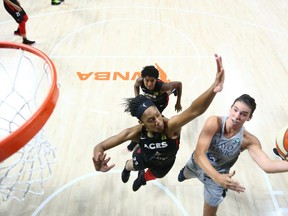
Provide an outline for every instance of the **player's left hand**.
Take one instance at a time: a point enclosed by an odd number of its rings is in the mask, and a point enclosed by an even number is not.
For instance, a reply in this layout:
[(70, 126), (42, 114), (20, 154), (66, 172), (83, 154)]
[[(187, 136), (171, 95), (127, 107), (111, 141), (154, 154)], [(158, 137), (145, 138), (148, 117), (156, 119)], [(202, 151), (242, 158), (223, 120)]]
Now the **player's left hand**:
[(175, 111), (179, 112), (182, 111), (182, 107), (181, 104), (175, 104)]
[(215, 84), (214, 91), (216, 93), (221, 92), (223, 88), (224, 80), (224, 70), (222, 62), (222, 57), (217, 55), (216, 53), (215, 56), (214, 54), (216, 60), (217, 66), (217, 71), (216, 78), (214, 84)]
[(114, 164), (113, 164), (109, 166), (108, 163), (109, 162), (111, 158), (110, 157), (106, 158), (106, 154), (104, 153), (99, 152), (97, 156), (96, 157), (95, 159), (94, 157), (92, 158), (94, 165), (94, 166), (97, 172), (98, 171), (106, 172), (113, 168), (116, 165)]

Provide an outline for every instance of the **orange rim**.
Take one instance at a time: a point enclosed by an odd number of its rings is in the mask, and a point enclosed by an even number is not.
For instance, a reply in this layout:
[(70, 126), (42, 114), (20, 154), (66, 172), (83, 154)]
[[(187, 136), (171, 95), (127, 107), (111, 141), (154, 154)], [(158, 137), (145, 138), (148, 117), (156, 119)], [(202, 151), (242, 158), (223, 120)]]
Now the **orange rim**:
[(12, 42), (0, 41), (0, 48), (6, 48), (21, 49), (27, 51), (36, 55), (45, 60), (50, 68), (51, 72), (51, 85), (50, 89), (46, 98), (36, 112), (20, 127), (16, 130), (0, 141), (0, 163), (23, 147), (26, 144), (36, 135), (45, 124), (51, 115), (56, 105), (59, 95), (59, 89), (57, 85), (57, 77), (55, 65), (52, 61), (46, 54), (39, 50), (31, 46), (26, 45)]

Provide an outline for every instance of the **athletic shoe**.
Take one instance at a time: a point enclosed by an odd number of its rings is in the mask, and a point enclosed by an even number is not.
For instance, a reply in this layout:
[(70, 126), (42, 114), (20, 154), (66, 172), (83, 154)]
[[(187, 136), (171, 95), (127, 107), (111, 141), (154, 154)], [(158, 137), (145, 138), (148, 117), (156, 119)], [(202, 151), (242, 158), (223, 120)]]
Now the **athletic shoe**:
[(130, 176), (130, 172), (132, 171), (127, 170), (124, 166), (124, 168), (121, 175), (122, 182), (124, 183), (128, 182)]
[(182, 182), (187, 179), (185, 177), (184, 174), (184, 168), (186, 167), (183, 167), (180, 171), (178, 175), (178, 181), (180, 182)]
[(128, 151), (133, 151), (137, 144), (138, 143), (134, 141), (130, 141), (132, 142), (127, 146)]
[(23, 44), (30, 45), (35, 43), (35, 41), (31, 41), (25, 38), (23, 40)]
[(60, 5), (61, 3), (61, 1), (59, 0), (52, 0), (51, 3), (51, 5)]
[(20, 32), (21, 31), (17, 30), (15, 32), (14, 30), (14, 35), (16, 35), (21, 36)]
[(137, 191), (142, 185), (146, 185), (146, 181), (144, 177), (144, 172), (145, 174), (144, 170), (140, 170), (138, 173), (138, 176), (136, 180), (134, 181), (132, 189), (134, 190), (132, 191)]

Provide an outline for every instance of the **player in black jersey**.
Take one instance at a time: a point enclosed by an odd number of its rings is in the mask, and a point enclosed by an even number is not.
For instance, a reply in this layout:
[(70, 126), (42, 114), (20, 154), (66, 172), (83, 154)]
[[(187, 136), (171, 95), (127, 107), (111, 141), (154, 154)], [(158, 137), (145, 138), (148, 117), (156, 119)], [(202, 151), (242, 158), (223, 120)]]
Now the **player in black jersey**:
[[(169, 95), (173, 93), (177, 98), (175, 106), (175, 110), (179, 113), (182, 109), (181, 103), (182, 89), (182, 83), (178, 81), (167, 82), (163, 82), (163, 81), (159, 79), (159, 72), (155, 66), (151, 65), (150, 66), (146, 66), (142, 69), (141, 73), (141, 77), (136, 80), (134, 86), (134, 92), (137, 97), (140, 93), (140, 88), (145, 96), (153, 101), (155, 105), (161, 113), (167, 107), (169, 100)], [(137, 144), (136, 140), (131, 142), (127, 147), (128, 150), (131, 151), (134, 149)]]
[(182, 126), (183, 126), (205, 112), (213, 100), (216, 94), (222, 90), (224, 81), (224, 71), (221, 57), (215, 55), (217, 66), (217, 72), (215, 80), (211, 86), (203, 93), (198, 98), (194, 100), (190, 106), (180, 114), (176, 115), (169, 119), (163, 117), (151, 99), (141, 95), (134, 98), (128, 98), (126, 101), (126, 105), (125, 112), (129, 112), (133, 117), (137, 117), (140, 124), (124, 130), (118, 134), (111, 137), (101, 142), (94, 147), (93, 156), (93, 160), (96, 171), (108, 172), (116, 164), (108, 165), (108, 163), (111, 158), (106, 156), (105, 151), (121, 144), (129, 140), (136, 140), (140, 145), (133, 151), (133, 158), (127, 161), (122, 172), (122, 180), (125, 184), (129, 179), (131, 171), (139, 171), (136, 179), (133, 184), (133, 191), (137, 191), (141, 186), (146, 184), (147, 181), (163, 177), (167, 174), (174, 164), (179, 146), (180, 134)]
[(22, 37), (23, 39), (23, 43), (29, 45), (36, 43), (34, 42), (36, 41), (31, 41), (27, 39), (26, 32), (26, 23), (28, 19), (28, 16), (25, 11), (21, 6), (19, 1), (17, 0), (4, 0), (4, 6), (6, 10), (14, 19), (18, 24), (18, 29), (15, 31), (14, 32), (15, 35), (18, 35)]

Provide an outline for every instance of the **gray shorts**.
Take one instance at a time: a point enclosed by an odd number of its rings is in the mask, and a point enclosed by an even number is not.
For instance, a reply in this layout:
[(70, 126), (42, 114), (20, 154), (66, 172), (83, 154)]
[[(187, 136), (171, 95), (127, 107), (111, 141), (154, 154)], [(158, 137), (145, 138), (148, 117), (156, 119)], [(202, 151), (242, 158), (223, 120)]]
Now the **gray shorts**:
[(205, 202), (211, 206), (216, 207), (222, 202), (226, 194), (226, 190), (222, 187), (216, 183), (209, 177), (205, 174), (201, 168), (195, 163), (194, 159), (194, 155), (192, 154), (191, 158), (189, 160), (186, 165), (186, 169), (185, 173), (186, 177), (191, 178), (198, 178), (204, 185), (204, 198)]

